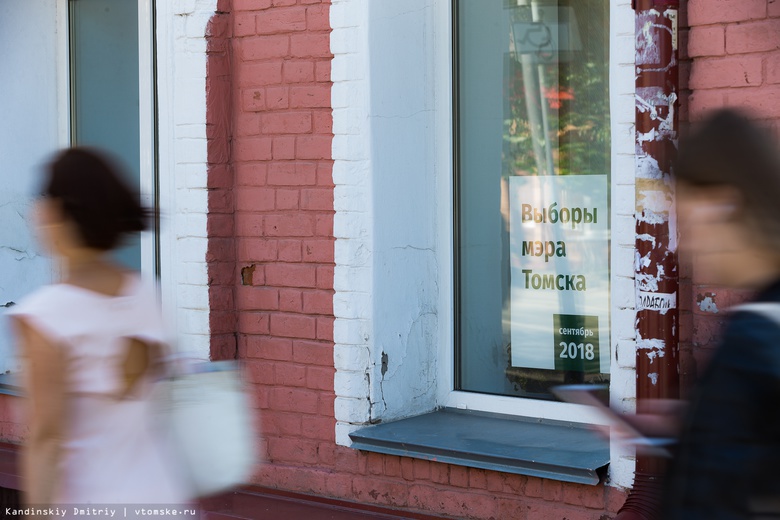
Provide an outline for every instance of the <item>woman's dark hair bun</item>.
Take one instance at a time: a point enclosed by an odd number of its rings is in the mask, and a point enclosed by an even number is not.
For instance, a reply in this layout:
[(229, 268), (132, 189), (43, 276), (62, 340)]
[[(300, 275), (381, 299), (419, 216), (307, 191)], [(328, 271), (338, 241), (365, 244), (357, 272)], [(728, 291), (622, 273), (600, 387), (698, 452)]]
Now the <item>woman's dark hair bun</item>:
[(49, 165), (42, 189), (42, 195), (60, 201), (65, 215), (74, 222), (85, 244), (89, 247), (102, 250), (110, 250), (117, 246), (123, 235), (147, 229), (150, 213), (140, 204), (137, 192), (129, 187), (122, 179), (117, 165), (104, 154), (94, 149), (75, 147), (59, 152)]

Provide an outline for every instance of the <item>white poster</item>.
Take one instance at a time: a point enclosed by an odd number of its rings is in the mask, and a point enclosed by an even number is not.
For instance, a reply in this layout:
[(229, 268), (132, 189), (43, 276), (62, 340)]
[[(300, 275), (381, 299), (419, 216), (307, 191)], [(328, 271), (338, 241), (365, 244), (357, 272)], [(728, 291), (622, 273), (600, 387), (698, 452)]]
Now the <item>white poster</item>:
[(577, 176), (515, 176), (509, 178), (510, 216), (511, 337), (512, 366), (593, 373), (608, 373), (610, 363), (609, 320), (609, 219), (606, 175)]

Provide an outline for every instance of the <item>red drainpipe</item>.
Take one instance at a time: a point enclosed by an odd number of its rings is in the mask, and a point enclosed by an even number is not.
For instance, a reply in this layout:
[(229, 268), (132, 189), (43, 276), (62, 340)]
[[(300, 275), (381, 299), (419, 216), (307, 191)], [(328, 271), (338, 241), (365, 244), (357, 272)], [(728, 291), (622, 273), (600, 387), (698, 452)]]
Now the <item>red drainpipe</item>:
[[(679, 0), (634, 0), (636, 47), (636, 246), (635, 276), (637, 318), (636, 323), (637, 356), (636, 360), (637, 400), (657, 398), (679, 398), (680, 379), (678, 359), (679, 345), (678, 278), (673, 188), (671, 172), (677, 150), (679, 77), (678, 68), (678, 22)], [(652, 457), (638, 456), (633, 487), (615, 520), (659, 520), (664, 461)]]

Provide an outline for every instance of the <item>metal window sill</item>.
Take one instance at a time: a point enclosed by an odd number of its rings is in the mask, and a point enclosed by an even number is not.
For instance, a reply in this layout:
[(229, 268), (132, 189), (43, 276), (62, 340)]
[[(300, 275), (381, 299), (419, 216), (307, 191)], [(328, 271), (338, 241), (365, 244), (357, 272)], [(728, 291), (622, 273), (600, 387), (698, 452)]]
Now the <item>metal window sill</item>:
[(582, 424), (446, 408), (414, 417), (366, 427), (351, 433), (352, 447), (361, 450), (409, 457), (484, 469), (597, 486), (609, 461), (609, 442)]
[(0, 395), (8, 395), (20, 397), (23, 396), (23, 393), (19, 379), (19, 375), (12, 373), (0, 374)]

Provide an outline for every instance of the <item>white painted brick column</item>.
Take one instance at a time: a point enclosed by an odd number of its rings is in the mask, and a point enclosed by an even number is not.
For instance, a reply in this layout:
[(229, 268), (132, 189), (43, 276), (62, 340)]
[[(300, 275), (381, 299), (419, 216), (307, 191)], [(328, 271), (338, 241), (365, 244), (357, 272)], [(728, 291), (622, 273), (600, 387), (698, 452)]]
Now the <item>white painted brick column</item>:
[(368, 4), (363, 0), (333, 0), (330, 10), (332, 63), (333, 153), (335, 259), (334, 286), (334, 335), (336, 440), (340, 445), (350, 445), (349, 433), (370, 420), (370, 349), (372, 329), (373, 223), (370, 205), (373, 196), (370, 171), (369, 76), (367, 25), (368, 21)]
[(178, 334), (179, 349), (206, 360), (209, 354), (209, 295), (206, 258), (207, 244), (207, 208), (206, 68), (207, 64), (206, 26), (216, 10), (217, 0), (175, 0), (157, 3), (157, 62), (159, 113), (158, 125), (160, 168), (160, 199), (162, 215), (161, 247), (163, 303)]
[[(612, 141), (612, 221), (611, 225), (612, 243), (612, 324), (611, 403), (616, 409), (632, 413), (635, 409), (636, 385), (635, 301), (634, 276), (635, 236), (635, 96), (634, 73), (635, 66), (634, 49), (634, 13), (629, 0), (612, 0), (610, 14), (610, 82)], [(611, 448), (610, 478), (612, 484), (622, 487), (629, 487), (632, 483), (635, 463), (633, 450), (614, 443)]]

